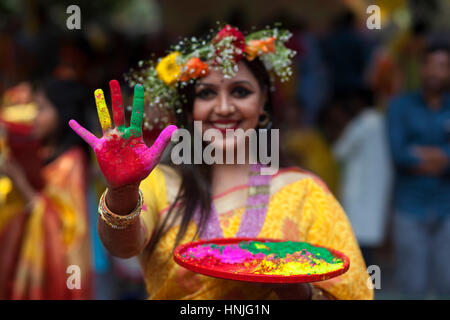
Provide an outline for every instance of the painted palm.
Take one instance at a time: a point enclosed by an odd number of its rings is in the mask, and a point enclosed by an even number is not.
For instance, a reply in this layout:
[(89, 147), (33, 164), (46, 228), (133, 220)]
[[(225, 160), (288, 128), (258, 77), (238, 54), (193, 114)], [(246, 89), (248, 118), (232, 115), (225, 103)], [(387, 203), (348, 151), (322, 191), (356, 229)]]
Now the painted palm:
[(170, 141), (171, 135), (178, 128), (173, 125), (166, 127), (160, 134), (152, 146), (148, 147), (144, 142), (142, 134), (142, 125), (144, 110), (144, 90), (141, 84), (137, 84), (134, 89), (133, 105), (130, 126), (126, 127), (124, 116), (124, 109), (122, 97), (119, 84), (117, 80), (110, 80), (110, 85), (113, 116), (115, 127), (113, 127), (108, 109), (105, 100), (102, 89), (97, 89), (94, 94), (99, 118), (101, 125), (103, 134), (101, 138), (98, 138), (79, 124), (73, 119), (69, 121), (69, 126), (86, 142), (92, 147), (96, 155), (100, 168), (106, 179), (110, 187), (116, 187), (138, 183), (148, 176), (159, 161), (164, 150)]

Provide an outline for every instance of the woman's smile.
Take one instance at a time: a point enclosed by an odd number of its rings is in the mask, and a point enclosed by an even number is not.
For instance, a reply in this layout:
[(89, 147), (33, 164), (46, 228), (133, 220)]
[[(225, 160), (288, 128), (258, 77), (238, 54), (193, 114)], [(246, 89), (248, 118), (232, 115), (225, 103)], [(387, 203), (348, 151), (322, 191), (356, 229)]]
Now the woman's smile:
[(225, 133), (227, 129), (231, 129), (234, 130), (238, 129), (241, 123), (241, 121), (229, 119), (223, 119), (219, 120), (209, 121), (208, 123), (211, 128), (216, 129), (222, 132), (223, 133)]

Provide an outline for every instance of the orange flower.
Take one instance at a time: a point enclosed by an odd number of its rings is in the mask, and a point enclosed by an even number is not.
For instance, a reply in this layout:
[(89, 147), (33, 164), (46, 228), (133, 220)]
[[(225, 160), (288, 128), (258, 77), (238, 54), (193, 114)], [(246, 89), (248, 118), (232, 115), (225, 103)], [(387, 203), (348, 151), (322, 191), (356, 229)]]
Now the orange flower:
[(192, 57), (194, 58), (189, 59), (183, 68), (183, 71), (180, 80), (184, 82), (188, 81), (191, 79), (195, 79), (206, 76), (209, 72), (209, 67), (207, 63), (205, 63), (200, 59), (196, 57)]
[(267, 38), (260, 40), (250, 40), (247, 45), (245, 51), (247, 55), (247, 59), (250, 61), (262, 54), (271, 52), (275, 52), (275, 42), (276, 38), (274, 37), (269, 37), (271, 38)]

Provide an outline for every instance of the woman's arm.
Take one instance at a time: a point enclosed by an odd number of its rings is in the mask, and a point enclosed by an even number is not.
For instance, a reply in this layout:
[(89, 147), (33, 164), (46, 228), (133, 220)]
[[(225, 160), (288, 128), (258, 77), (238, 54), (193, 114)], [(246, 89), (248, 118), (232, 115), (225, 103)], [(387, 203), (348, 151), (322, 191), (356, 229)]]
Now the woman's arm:
[(421, 159), (414, 153), (414, 146), (408, 142), (408, 135), (410, 130), (408, 127), (406, 119), (407, 111), (404, 107), (405, 101), (400, 98), (396, 98), (388, 107), (386, 120), (387, 122), (388, 136), (392, 157), (395, 165), (400, 168), (409, 169), (414, 169), (421, 163)]
[(32, 186), (29, 182), (26, 176), (24, 171), (20, 165), (12, 159), (8, 158), (3, 159), (0, 167), (0, 174), (4, 174), (8, 176), (11, 180), (24, 199), (26, 204), (27, 208), (32, 208), (38, 196), (38, 192), (34, 190)]
[[(70, 120), (69, 124), (74, 131), (93, 148), (101, 170), (106, 179), (108, 187), (104, 203), (101, 203), (101, 209), (110, 211), (109, 215), (124, 216), (132, 213), (138, 204), (140, 184), (152, 171), (158, 163), (165, 148), (170, 141), (172, 133), (176, 130), (176, 126), (170, 126), (164, 129), (151, 147), (147, 147), (143, 140), (142, 133), (142, 125), (144, 109), (144, 88), (140, 85), (136, 85), (134, 95), (130, 126), (126, 127), (124, 118), (123, 103), (118, 82), (113, 79), (110, 83), (112, 105), (115, 128), (112, 123), (102, 90), (95, 90), (95, 96), (99, 118), (103, 133), (102, 137), (98, 138), (78, 124), (75, 120)], [(130, 219), (131, 225), (121, 219), (115, 219), (112, 226), (104, 220), (106, 216), (102, 214), (98, 224), (98, 228), (101, 240), (110, 253), (118, 257), (127, 258), (138, 254), (143, 248), (151, 230), (146, 230), (145, 224), (138, 218)]]
[[(103, 219), (98, 219), (98, 229), (99, 235), (106, 249), (114, 256), (122, 258), (129, 258), (140, 253), (144, 246), (150, 230), (146, 230), (144, 225), (141, 219), (136, 219), (134, 223), (124, 229), (114, 229), (107, 224)], [(125, 187), (107, 189), (106, 198), (106, 206), (113, 212), (119, 215), (127, 215), (135, 209), (138, 202), (139, 193), (138, 192), (138, 187), (134, 185), (124, 186)]]

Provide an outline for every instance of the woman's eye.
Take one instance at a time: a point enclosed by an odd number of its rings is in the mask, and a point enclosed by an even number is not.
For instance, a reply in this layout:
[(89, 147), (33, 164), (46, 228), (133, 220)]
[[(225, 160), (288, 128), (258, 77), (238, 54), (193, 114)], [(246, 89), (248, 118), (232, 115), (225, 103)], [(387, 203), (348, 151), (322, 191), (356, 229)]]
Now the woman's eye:
[(209, 89), (203, 89), (196, 93), (196, 97), (200, 98), (201, 99), (206, 99), (211, 98), (214, 94), (215, 92), (213, 90)]
[(240, 98), (244, 98), (248, 96), (251, 92), (251, 91), (243, 87), (237, 87), (232, 90), (232, 94)]

